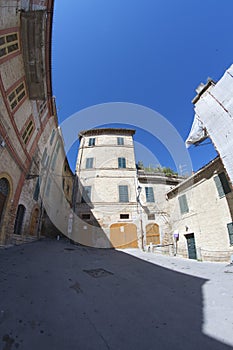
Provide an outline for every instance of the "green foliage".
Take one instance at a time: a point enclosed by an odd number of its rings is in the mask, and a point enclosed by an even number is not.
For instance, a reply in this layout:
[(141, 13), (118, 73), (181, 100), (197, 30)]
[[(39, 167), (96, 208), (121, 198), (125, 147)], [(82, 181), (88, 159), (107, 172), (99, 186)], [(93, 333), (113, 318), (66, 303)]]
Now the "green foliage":
[(178, 176), (178, 173), (174, 171), (174, 170), (169, 167), (162, 167), (160, 166), (154, 167), (150, 165), (145, 167), (142, 161), (138, 161), (138, 165), (137, 166), (139, 170), (144, 170), (145, 172), (156, 173), (162, 173), (166, 175), (164, 176), (168, 176), (170, 177), (174, 176)]

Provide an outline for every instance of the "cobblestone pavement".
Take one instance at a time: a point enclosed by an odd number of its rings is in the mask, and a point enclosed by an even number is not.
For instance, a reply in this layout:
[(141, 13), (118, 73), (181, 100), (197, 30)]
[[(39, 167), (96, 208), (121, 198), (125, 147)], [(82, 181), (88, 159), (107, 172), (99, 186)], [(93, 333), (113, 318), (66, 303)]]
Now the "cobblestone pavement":
[(135, 250), (118, 251), (114, 250), (103, 250), (72, 245), (66, 241), (44, 240), (34, 243), (0, 250), (0, 349), (5, 350), (17, 349), (28, 350), (64, 350), (76, 349), (87, 350), (109, 349), (116, 350), (145, 350), (156, 349), (160, 350), (232, 349), (232, 294), (233, 268), (224, 264), (203, 263), (176, 258), (160, 256)]

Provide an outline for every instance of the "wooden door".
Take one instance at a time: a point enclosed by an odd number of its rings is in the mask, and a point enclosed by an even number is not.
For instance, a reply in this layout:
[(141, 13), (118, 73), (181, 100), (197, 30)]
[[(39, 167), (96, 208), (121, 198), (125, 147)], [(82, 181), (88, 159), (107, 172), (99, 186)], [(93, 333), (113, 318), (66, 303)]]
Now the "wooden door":
[(146, 244), (149, 245), (150, 243), (155, 244), (160, 244), (160, 238), (159, 225), (158, 225), (155, 223), (151, 223), (146, 226)]
[(131, 223), (116, 223), (111, 225), (110, 230), (110, 239), (111, 243), (114, 248), (138, 248), (138, 244), (137, 229), (136, 225)]
[(36, 236), (35, 235), (37, 234), (39, 221), (39, 209), (37, 208), (35, 208), (32, 214), (30, 228), (30, 235)]

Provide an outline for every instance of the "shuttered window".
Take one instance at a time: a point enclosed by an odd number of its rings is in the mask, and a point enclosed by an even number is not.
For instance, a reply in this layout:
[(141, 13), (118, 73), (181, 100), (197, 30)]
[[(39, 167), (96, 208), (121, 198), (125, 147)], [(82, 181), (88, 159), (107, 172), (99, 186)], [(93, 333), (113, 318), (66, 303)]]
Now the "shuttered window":
[(88, 145), (91, 146), (95, 146), (95, 138), (90, 138), (89, 141)]
[(118, 168), (126, 168), (126, 159), (122, 157), (118, 158)]
[(50, 141), (50, 145), (54, 144), (53, 143), (54, 138), (56, 133), (57, 132), (53, 129), (51, 134)]
[(91, 201), (91, 186), (84, 186), (83, 188), (82, 199), (82, 203), (87, 203)]
[(49, 177), (47, 181), (46, 189), (45, 194), (48, 198), (49, 197), (51, 185), (52, 180), (51, 182), (51, 177)]
[(86, 168), (88, 169), (93, 168), (93, 158), (87, 158), (86, 161)]
[(227, 193), (231, 192), (231, 189), (229, 185), (228, 181), (224, 172), (221, 173), (214, 177), (215, 184), (217, 188), (218, 193), (220, 198), (224, 197)]
[(147, 202), (154, 202), (155, 200), (154, 201), (154, 196), (153, 187), (145, 187), (146, 199)]
[(120, 185), (119, 188), (119, 202), (129, 202), (128, 193), (128, 186), (126, 185)]
[(55, 151), (53, 155), (53, 158), (51, 164), (51, 169), (54, 170), (55, 168), (56, 163), (58, 155), (60, 148), (60, 143), (58, 140)]
[(228, 224), (227, 225), (229, 235), (230, 245), (233, 245), (233, 222)]
[(117, 137), (117, 145), (124, 145), (124, 138), (122, 137)]
[(188, 213), (189, 211), (187, 200), (185, 193), (184, 195), (183, 195), (178, 198), (179, 202), (180, 210), (181, 214)]

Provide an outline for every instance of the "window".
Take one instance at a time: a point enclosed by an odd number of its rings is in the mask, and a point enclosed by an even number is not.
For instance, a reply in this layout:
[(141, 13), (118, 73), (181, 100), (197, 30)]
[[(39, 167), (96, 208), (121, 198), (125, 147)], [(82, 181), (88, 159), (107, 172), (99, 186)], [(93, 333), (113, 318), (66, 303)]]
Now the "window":
[(24, 142), (24, 144), (27, 144), (29, 140), (34, 128), (34, 124), (32, 120), (30, 120), (26, 126), (26, 127), (22, 135), (22, 138)]
[(155, 214), (148, 214), (148, 220), (155, 220)]
[(12, 34), (8, 34), (2, 35), (0, 37), (0, 58), (6, 56), (7, 56), (12, 53), (19, 50), (19, 46), (18, 33), (10, 33)]
[(129, 219), (129, 214), (120, 214), (120, 219)]
[(22, 82), (8, 95), (8, 99), (11, 109), (12, 110), (16, 109), (15, 108), (22, 99), (26, 96), (26, 91), (25, 84), (26, 83)]
[(82, 214), (81, 217), (82, 219), (86, 220), (90, 220), (90, 214)]
[(58, 154), (60, 147), (60, 142), (58, 142), (56, 148), (56, 150), (55, 150), (51, 164), (51, 169), (54, 170), (55, 168), (56, 162), (58, 155)]
[(46, 191), (45, 193), (47, 197), (49, 196), (51, 185), (51, 178), (49, 177), (47, 182)]
[(94, 168), (93, 167), (93, 158), (86, 158), (86, 169)]
[(50, 145), (52, 145), (55, 135), (55, 133), (56, 133), (54, 129), (53, 130), (51, 134), (50, 141)]
[(128, 186), (126, 185), (120, 185), (119, 188), (119, 202), (127, 202), (129, 201), (128, 196)]
[(122, 157), (118, 158), (118, 168), (126, 168), (126, 159)]
[(214, 177), (215, 184), (217, 188), (218, 193), (220, 198), (224, 197), (227, 193), (231, 192), (231, 189), (229, 185), (228, 181), (224, 172), (221, 173)]
[(230, 243), (230, 245), (233, 245), (233, 222), (232, 222), (228, 224), (227, 225), (228, 231)]
[(124, 145), (124, 138), (122, 137), (117, 137), (117, 145)]
[(88, 145), (91, 146), (95, 146), (95, 138), (90, 138), (89, 141)]
[(47, 101), (43, 101), (39, 104), (38, 108), (39, 116), (42, 117), (47, 107)]
[(154, 196), (153, 187), (145, 187), (146, 199), (147, 202), (154, 202), (155, 200), (154, 201)]
[(184, 195), (183, 195), (178, 198), (179, 202), (180, 210), (181, 214), (188, 213), (189, 211), (187, 200), (185, 193)]
[(48, 163), (48, 159), (47, 148), (47, 146), (44, 150), (41, 161), (41, 164), (43, 168), (46, 168)]
[(86, 203), (85, 202), (87, 203), (91, 201), (91, 186), (84, 186), (83, 188), (82, 199), (82, 203)]
[(38, 177), (34, 192), (33, 197), (34, 200), (37, 201), (38, 201), (40, 189), (40, 177)]

